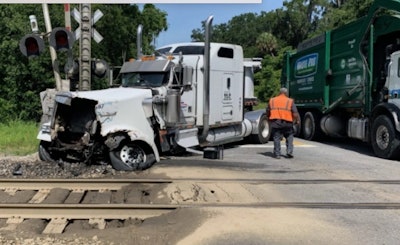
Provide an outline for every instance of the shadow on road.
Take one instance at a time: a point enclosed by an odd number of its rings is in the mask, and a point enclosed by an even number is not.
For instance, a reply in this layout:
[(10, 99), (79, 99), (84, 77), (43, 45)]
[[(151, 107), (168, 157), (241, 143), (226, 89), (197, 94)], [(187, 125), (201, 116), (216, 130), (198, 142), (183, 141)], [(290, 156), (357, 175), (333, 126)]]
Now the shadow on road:
[(333, 146), (352, 151), (358, 152), (358, 153), (370, 156), (375, 156), (371, 145), (367, 143), (360, 140), (345, 138), (328, 138), (330, 139), (321, 140), (320, 143), (321, 143)]

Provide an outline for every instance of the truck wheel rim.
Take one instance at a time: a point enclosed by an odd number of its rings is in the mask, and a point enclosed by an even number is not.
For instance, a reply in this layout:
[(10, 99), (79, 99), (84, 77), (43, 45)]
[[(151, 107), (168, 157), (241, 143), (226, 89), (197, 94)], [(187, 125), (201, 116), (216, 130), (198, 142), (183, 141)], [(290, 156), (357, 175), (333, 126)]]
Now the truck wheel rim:
[(384, 126), (379, 126), (376, 132), (376, 143), (380, 149), (384, 150), (385, 149), (389, 146), (389, 143), (390, 141), (388, 129)]
[(128, 146), (126, 145), (121, 149), (120, 154), (121, 161), (128, 165), (133, 164), (141, 163), (145, 161), (145, 152), (138, 146)]

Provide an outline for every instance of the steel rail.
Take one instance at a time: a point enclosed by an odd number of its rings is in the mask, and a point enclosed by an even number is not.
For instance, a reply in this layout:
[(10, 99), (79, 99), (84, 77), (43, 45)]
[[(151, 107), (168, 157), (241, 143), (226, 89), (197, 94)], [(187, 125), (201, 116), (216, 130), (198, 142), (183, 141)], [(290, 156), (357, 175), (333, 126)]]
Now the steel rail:
[(47, 189), (58, 188), (74, 190), (118, 190), (125, 186), (137, 183), (149, 184), (166, 183), (171, 183), (173, 180), (163, 179), (0, 179), (0, 189), (34, 190)]
[(284, 185), (299, 184), (308, 184), (357, 183), (382, 184), (389, 184), (396, 185), (400, 184), (400, 180), (367, 180), (345, 179), (253, 179), (211, 178), (176, 178), (172, 179), (164, 178), (140, 178), (138, 179), (0, 179), (0, 189), (27, 190), (35, 190), (55, 188), (60, 188), (74, 190), (78, 190), (82, 189), (87, 190), (118, 190), (125, 186), (133, 184), (155, 184), (179, 182), (195, 182), (199, 183), (204, 182), (223, 182), (227, 183), (232, 182), (239, 183), (260, 184), (280, 184)]
[(260, 202), (258, 203), (213, 203), (169, 204), (0, 204), (0, 218), (21, 218), (50, 219), (62, 218), (63, 219), (117, 219), (140, 218), (144, 219), (150, 217), (158, 216), (180, 208), (267, 208), (285, 208), (308, 209), (387, 209), (400, 209), (400, 203), (374, 203), (316, 202)]
[(92, 219), (96, 218), (109, 219), (146, 218), (156, 216), (169, 212), (178, 208), (178, 205), (166, 205), (150, 204), (146, 205), (140, 204), (0, 204), (0, 218), (12, 218), (19, 217), (24, 218), (47, 219), (61, 218), (68, 219)]

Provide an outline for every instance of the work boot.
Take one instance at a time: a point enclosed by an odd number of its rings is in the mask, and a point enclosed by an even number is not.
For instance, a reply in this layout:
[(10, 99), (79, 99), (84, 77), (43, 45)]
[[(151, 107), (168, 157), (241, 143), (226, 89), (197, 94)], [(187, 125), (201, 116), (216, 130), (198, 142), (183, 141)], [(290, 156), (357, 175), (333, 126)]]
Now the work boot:
[(292, 153), (287, 153), (287, 158), (293, 158), (294, 157)]

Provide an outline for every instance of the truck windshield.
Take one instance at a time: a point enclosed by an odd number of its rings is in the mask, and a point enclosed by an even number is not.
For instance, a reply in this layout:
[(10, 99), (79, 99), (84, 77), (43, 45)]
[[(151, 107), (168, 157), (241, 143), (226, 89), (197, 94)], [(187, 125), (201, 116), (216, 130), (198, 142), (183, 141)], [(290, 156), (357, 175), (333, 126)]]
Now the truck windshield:
[(167, 73), (161, 72), (163, 73), (126, 73), (122, 75), (122, 86), (125, 87), (159, 87), (163, 85), (168, 83), (168, 73)]

